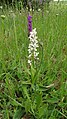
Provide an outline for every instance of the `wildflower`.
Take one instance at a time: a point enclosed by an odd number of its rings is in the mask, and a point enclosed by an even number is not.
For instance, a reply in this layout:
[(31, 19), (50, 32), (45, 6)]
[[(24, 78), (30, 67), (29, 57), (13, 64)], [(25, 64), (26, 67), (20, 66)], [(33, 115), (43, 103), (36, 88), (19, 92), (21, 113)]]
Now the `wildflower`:
[(28, 63), (31, 67), (31, 60), (28, 60)]
[(42, 9), (38, 9), (38, 12), (42, 11), (40, 10)]
[(0, 6), (0, 9), (3, 9), (3, 6)]
[(34, 9), (33, 7), (33, 11), (34, 13)]
[(28, 10), (28, 7), (25, 8)]
[(1, 18), (4, 19), (5, 19), (5, 15), (1, 15)]
[(57, 12), (56, 16), (60, 15), (58, 14)]
[(39, 47), (38, 44), (37, 38), (36, 34), (37, 36), (36, 28), (34, 29), (30, 32), (30, 37), (29, 35), (30, 42), (28, 48), (28, 54), (29, 52), (28, 61), (29, 66), (30, 65), (34, 62), (35, 64), (35, 61), (39, 59), (38, 57), (39, 53), (37, 48)]
[(32, 16), (28, 15), (28, 36), (32, 30)]
[(32, 11), (31, 7), (30, 10), (31, 11)]

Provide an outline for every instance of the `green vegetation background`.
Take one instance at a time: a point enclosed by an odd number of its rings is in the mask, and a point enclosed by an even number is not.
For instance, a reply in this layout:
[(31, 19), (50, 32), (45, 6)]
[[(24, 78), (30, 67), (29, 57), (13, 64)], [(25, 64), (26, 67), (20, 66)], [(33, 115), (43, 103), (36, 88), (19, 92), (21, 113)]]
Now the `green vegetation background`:
[(37, 68), (32, 67), (28, 67), (28, 62), (27, 64), (28, 58), (28, 47), (29, 41), (28, 37), (27, 24), (27, 20), (28, 10), (26, 9), (27, 10), (22, 9), (20, 14), (20, 12), (17, 8), (17, 6), (15, 10), (14, 8), (5, 6), (5, 8), (1, 9), (0, 10), (0, 119), (21, 119), (21, 118), (25, 119), (25, 116), (29, 118), (30, 119), (67, 119), (67, 67), (67, 4), (62, 2), (61, 3), (51, 2), (48, 8), (45, 4), (42, 10), (31, 12), (32, 17), (32, 22), (33, 28), (36, 28), (37, 30), (38, 39), (39, 43), (39, 59), (40, 59), (36, 67)]

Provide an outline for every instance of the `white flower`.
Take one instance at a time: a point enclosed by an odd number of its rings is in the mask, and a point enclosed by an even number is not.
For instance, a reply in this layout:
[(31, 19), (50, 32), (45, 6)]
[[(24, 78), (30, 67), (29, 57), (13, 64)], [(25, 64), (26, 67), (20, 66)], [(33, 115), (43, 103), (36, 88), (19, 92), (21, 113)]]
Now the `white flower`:
[(39, 52), (34, 52), (34, 56), (36, 59), (39, 54)]
[(30, 59), (32, 55), (30, 54), (32, 53), (29, 53), (28, 58)]
[(31, 7), (30, 10), (31, 11), (32, 11)]
[(38, 9), (38, 12), (42, 10), (40, 9)]
[(37, 32), (36, 33), (36, 28), (34, 29), (30, 32), (30, 37), (32, 37), (36, 36)]
[(31, 66), (31, 60), (28, 60), (28, 62)]
[(56, 16), (60, 15), (58, 14), (57, 12)]
[(38, 57), (39, 53), (37, 48), (39, 47), (37, 39), (39, 37), (36, 36), (37, 32), (36, 33), (36, 28), (31, 31), (33, 32), (30, 32), (30, 37), (29, 35), (30, 42), (28, 48), (28, 52), (29, 54), (28, 59), (28, 63), (31, 65), (34, 60), (35, 63), (36, 58), (38, 61), (39, 58)]
[(34, 12), (34, 9), (33, 10)]
[(5, 19), (5, 15), (1, 15), (1, 18), (4, 19)]
[(3, 6), (0, 6), (0, 9), (3, 9)]

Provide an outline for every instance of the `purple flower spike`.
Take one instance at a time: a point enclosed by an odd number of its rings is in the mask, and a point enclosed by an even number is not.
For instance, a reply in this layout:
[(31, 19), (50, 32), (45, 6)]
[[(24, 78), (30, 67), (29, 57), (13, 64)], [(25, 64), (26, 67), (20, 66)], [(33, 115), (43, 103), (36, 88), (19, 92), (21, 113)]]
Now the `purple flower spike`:
[(28, 36), (32, 30), (32, 16), (28, 15)]

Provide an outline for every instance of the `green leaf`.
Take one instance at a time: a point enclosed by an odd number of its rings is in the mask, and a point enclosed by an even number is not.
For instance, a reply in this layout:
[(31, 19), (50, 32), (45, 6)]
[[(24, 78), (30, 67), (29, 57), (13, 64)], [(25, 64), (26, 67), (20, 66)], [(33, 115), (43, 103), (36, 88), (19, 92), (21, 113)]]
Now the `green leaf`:
[(41, 106), (42, 100), (42, 94), (38, 93), (40, 94), (37, 94), (36, 99), (37, 108), (39, 108), (40, 104)]
[(27, 99), (25, 102), (25, 108), (27, 114), (30, 110), (31, 108), (31, 101)]
[(61, 102), (60, 101), (58, 105), (63, 108), (67, 107), (67, 103)]
[(19, 106), (23, 107), (24, 106), (13, 98), (8, 95), (4, 92), (4, 94), (8, 97), (10, 98), (8, 99), (11, 99), (13, 106)]
[(45, 110), (45, 106), (43, 104), (43, 106), (39, 108), (38, 113), (39, 111), (38, 115), (40, 119), (44, 114)]
[(7, 88), (9, 93), (11, 97), (14, 97), (15, 89), (15, 87), (11, 79), (10, 80), (11, 76), (9, 75), (12, 75), (8, 73), (7, 72), (5, 81), (6, 83), (6, 88)]
[(21, 119), (22, 115), (23, 117), (24, 111), (22, 108), (18, 108), (20, 109), (16, 109), (14, 114), (13, 119)]
[(35, 75), (36, 71), (32, 65), (31, 68), (31, 78), (33, 85), (35, 82)]
[(26, 66), (24, 66), (24, 70), (27, 75), (31, 75), (30, 71), (29, 70)]
[(46, 98), (47, 102), (52, 103), (58, 103), (59, 99), (56, 97), (51, 98), (47, 99)]
[(27, 88), (24, 84), (23, 87), (22, 87), (25, 94), (28, 99), (30, 100), (29, 94), (28, 93)]
[(22, 85), (31, 85), (31, 82), (27, 81), (21, 81)]

